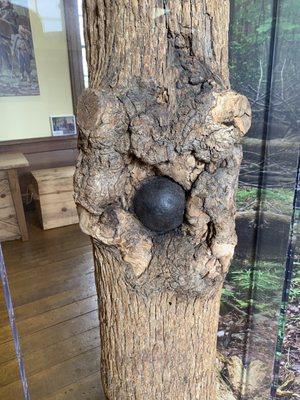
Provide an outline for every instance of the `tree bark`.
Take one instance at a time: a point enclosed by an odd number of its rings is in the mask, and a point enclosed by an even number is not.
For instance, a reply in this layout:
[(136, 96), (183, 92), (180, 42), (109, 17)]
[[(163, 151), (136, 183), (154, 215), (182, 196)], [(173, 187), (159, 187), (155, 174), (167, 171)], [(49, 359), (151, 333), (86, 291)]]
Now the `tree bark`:
[[(78, 106), (79, 144), (80, 153), (75, 176), (75, 199), (78, 206), (81, 228), (93, 238), (100, 314), (102, 383), (108, 400), (166, 400), (171, 399), (216, 400), (215, 353), (221, 288), (236, 246), (234, 199), (242, 154), (240, 141), (250, 126), (251, 113), (248, 100), (230, 89), (228, 75), (228, 44), (229, 0), (85, 0), (84, 5), (85, 33), (90, 82), (90, 87), (82, 96)], [(177, 229), (164, 234), (158, 234), (145, 228), (133, 212), (133, 199), (141, 183), (154, 176), (165, 176), (180, 184), (186, 194), (185, 222)]]

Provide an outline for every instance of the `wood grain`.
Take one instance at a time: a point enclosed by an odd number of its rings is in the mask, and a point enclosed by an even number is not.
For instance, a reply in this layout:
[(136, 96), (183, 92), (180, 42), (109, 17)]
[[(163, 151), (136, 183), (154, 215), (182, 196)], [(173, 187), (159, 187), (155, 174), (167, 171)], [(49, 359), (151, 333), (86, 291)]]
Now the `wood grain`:
[[(95, 356), (99, 351), (99, 347), (82, 353), (64, 362), (57, 364), (30, 377), (31, 400), (40, 400), (44, 397), (54, 392), (57, 388), (69, 385), (83, 379), (99, 370), (99, 362)], [(4, 399), (15, 399), (13, 400), (23, 399), (19, 397), (20, 391), (20, 382), (14, 382), (0, 388), (0, 395)]]
[(43, 400), (106, 400), (102, 387), (99, 380), (99, 374), (95, 373), (83, 379), (78, 383), (72, 384), (68, 386), (57, 392), (53, 395), (45, 397)]
[(32, 171), (33, 176), (38, 183), (39, 195), (58, 193), (63, 193), (61, 192), (69, 191), (73, 192), (73, 178), (75, 170), (75, 167), (69, 166), (71, 167), (64, 167), (47, 169), (37, 170)]
[(25, 155), (30, 165), (19, 170), (20, 183), (22, 195), (26, 195), (28, 186), (32, 182), (31, 170), (46, 169), (66, 166), (75, 165), (75, 161), (78, 154), (77, 147), (77, 136), (54, 137), (50, 136), (46, 137), (7, 141), (1, 141), (0, 154), (3, 154), (15, 152), (20, 152)]
[(29, 239), (26, 220), (25, 216), (24, 211), (21, 193), (19, 182), (18, 173), (16, 169), (9, 169), (8, 172), (8, 177), (10, 189), (15, 209), (17, 220), (21, 235), (23, 241), (27, 241)]
[[(94, 297), (88, 298), (81, 300), (76, 303), (77, 306), (75, 310), (73, 303), (63, 306), (57, 309), (51, 310), (39, 315), (37, 315), (22, 321), (18, 321), (18, 327), (19, 331), (23, 338), (45, 329), (56, 325), (67, 320), (70, 320), (74, 318), (79, 315), (83, 315), (92, 311), (97, 310), (97, 299), (95, 295)], [(0, 344), (6, 343), (10, 341), (11, 337), (10, 327), (6, 325), (7, 326), (1, 329), (0, 338)]]
[[(216, 339), (220, 291), (236, 247), (235, 218), (235, 196), (242, 154), (241, 141), (251, 124), (251, 109), (247, 99), (229, 88), (228, 57), (229, 0), (86, 0), (83, 4), (90, 87), (81, 97), (78, 108), (79, 154), (75, 176), (75, 197), (83, 231), (93, 237), (100, 316), (102, 379), (105, 393), (109, 400), (172, 400), (216, 400), (217, 392), (215, 371)], [(186, 195), (185, 222), (177, 229), (160, 236), (143, 226), (132, 210), (133, 199), (142, 182), (154, 176), (164, 176), (180, 184)]]
[[(77, 225), (50, 231), (41, 231), (34, 215), (29, 216), (31, 242), (7, 242), (4, 246), (4, 251), (15, 309), (17, 324), (19, 330), (31, 397), (34, 400), (50, 399), (54, 400), (67, 399), (104, 399), (99, 378), (99, 364), (100, 344), (98, 310), (93, 268), (93, 258), (91, 244), (87, 237), (82, 235)], [(23, 400), (18, 368), (15, 356), (14, 348), (1, 290), (0, 291), (0, 399), (11, 400)]]
[(14, 205), (9, 184), (8, 175), (7, 171), (0, 171), (0, 241), (11, 240), (17, 239), (21, 237), (21, 234)]
[(33, 189), (33, 198), (36, 200), (42, 225), (45, 230), (78, 223), (78, 217), (74, 201), (73, 178), (75, 168), (71, 166), (58, 168), (32, 171), (35, 182)]
[[(100, 342), (99, 335), (99, 329), (97, 327), (79, 334), (73, 337), (54, 344), (46, 348), (41, 352), (37, 351), (27, 354), (26, 353), (27, 376), (29, 377), (40, 372), (46, 364), (48, 368), (66, 361), (78, 355), (78, 349), (83, 352), (93, 349), (97, 349), (99, 351)], [(12, 383), (18, 381), (19, 377), (19, 369), (14, 359), (0, 366), (0, 386), (4, 386)]]
[[(15, 314), (19, 323), (22, 321), (44, 313), (45, 312), (59, 308), (65, 305), (71, 304), (81, 300), (95, 295), (94, 278), (92, 274), (88, 274), (84, 280), (81, 276), (80, 279), (67, 279), (71, 284), (71, 288), (69, 289), (62, 287), (60, 291), (56, 289), (52, 291), (51, 296), (39, 298), (33, 301), (30, 298), (28, 294), (27, 295), (29, 303), (25, 302), (24, 304), (15, 307)], [(6, 311), (4, 304), (4, 302), (1, 302), (0, 321), (0, 326), (2, 330), (7, 324), (4, 318)], [(14, 296), (14, 305), (18, 302)]]
[(0, 170), (7, 170), (20, 168), (29, 166), (29, 163), (25, 156), (21, 153), (2, 153), (4, 154), (0, 154)]

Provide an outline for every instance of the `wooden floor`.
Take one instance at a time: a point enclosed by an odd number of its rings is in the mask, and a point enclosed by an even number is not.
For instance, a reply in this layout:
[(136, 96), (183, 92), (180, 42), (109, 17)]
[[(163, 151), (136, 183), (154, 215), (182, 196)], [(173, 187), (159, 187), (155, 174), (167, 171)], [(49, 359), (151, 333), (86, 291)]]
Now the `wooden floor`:
[[(3, 245), (15, 310), (30, 391), (32, 400), (104, 400), (99, 377), (99, 334), (96, 291), (94, 282), (92, 253), (89, 239), (80, 232), (77, 225), (43, 232), (33, 220), (30, 227), (30, 241), (24, 244), (20, 241), (8, 242)], [(0, 400), (22, 400), (23, 396), (10, 328), (8, 322), (1, 284), (0, 287)]]

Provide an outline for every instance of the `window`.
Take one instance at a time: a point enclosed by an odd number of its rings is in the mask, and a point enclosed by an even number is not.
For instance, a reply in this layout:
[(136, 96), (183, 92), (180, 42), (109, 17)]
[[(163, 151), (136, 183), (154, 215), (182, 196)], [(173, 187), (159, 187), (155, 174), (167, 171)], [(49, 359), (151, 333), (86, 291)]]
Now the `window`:
[(84, 83), (86, 89), (89, 85), (88, 78), (88, 69), (86, 59), (86, 53), (84, 36), (83, 21), (83, 15), (82, 4), (82, 0), (77, 0), (78, 8), (79, 23), (80, 31), (80, 35), (82, 54), (83, 71), (84, 77)]

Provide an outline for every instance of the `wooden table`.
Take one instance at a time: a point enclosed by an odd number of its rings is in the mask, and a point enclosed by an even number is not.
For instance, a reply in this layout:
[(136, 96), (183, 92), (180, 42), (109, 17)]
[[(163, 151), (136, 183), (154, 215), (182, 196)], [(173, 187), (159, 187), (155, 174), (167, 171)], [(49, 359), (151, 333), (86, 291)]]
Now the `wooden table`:
[(22, 153), (8, 153), (4, 154), (0, 154), (0, 241), (11, 240), (21, 237), (23, 241), (28, 241), (28, 233), (22, 200), (22, 199), (18, 176), (18, 168), (29, 167), (29, 162)]

